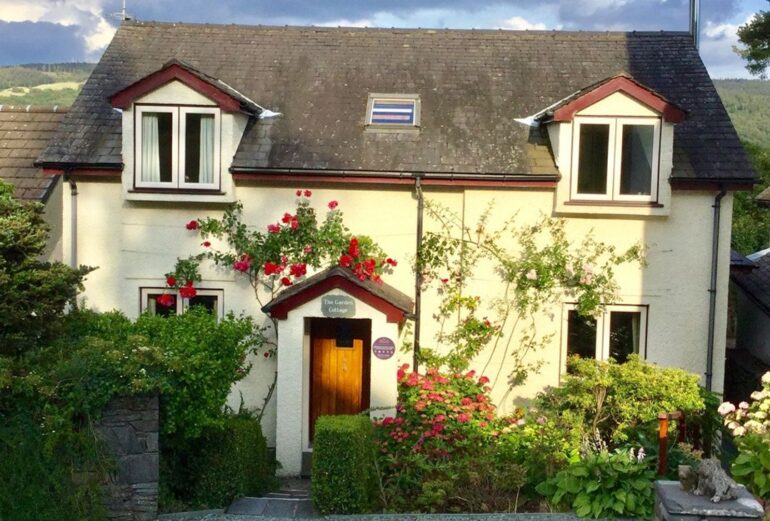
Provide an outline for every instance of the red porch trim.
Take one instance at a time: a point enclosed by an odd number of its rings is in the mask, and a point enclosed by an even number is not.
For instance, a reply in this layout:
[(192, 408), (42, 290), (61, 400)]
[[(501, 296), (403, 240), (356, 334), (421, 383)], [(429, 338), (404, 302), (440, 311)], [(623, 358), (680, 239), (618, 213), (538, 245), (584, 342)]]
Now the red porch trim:
[(134, 100), (172, 81), (177, 80), (212, 100), (225, 112), (236, 112), (240, 110), (241, 101), (207, 81), (189, 71), (177, 63), (172, 63), (149, 75), (109, 97), (113, 107), (124, 109), (128, 109)]
[(617, 92), (622, 92), (663, 115), (664, 122), (681, 123), (687, 118), (686, 112), (663, 97), (626, 76), (617, 76), (588, 91), (555, 110), (553, 120), (557, 122), (571, 122), (576, 113), (596, 103)]
[(386, 315), (387, 322), (398, 323), (404, 319), (404, 312), (392, 304), (339, 275), (334, 275), (319, 282), (275, 305), (269, 311), (271, 317), (280, 320), (286, 319), (290, 311), (334, 289), (340, 289), (361, 301), (371, 306)]

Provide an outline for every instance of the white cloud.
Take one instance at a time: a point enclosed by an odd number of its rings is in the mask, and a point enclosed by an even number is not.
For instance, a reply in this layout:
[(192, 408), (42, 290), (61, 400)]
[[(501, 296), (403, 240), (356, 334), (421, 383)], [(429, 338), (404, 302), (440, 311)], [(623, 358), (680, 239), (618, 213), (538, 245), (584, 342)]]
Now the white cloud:
[(100, 53), (109, 43), (116, 30), (109, 20), (110, 14), (105, 14), (103, 5), (106, 0), (49, 0), (45, 1), (35, 0), (0, 0), (0, 19), (7, 21), (49, 22), (66, 26), (74, 26), (78, 28), (77, 34), (84, 42), (89, 56), (82, 58), (98, 59)]
[(701, 37), (700, 54), (712, 77), (718, 78), (733, 77), (749, 77), (748, 73), (745, 69), (744, 64), (733, 50), (739, 43), (737, 31), (741, 24), (721, 23), (715, 23), (710, 21), (702, 28)]
[(501, 22), (498, 28), (513, 30), (544, 30), (547, 28), (545, 24), (540, 22), (534, 23), (520, 16), (514, 16)]
[(352, 20), (344, 19), (339, 19), (316, 24), (317, 25), (323, 27), (376, 27), (376, 23), (369, 19)]

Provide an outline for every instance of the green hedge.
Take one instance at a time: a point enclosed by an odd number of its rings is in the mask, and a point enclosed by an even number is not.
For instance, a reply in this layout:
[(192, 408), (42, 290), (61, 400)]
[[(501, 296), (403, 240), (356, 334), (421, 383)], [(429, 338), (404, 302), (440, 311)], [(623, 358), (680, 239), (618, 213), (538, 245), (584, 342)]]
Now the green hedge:
[(318, 419), (315, 426), (312, 467), (312, 499), (317, 510), (322, 514), (356, 514), (372, 511), (375, 496), (376, 476), (373, 460), (374, 452), (373, 428), (370, 418), (363, 416), (323, 416)]
[(223, 427), (211, 427), (206, 429), (200, 438), (185, 441), (178, 438), (165, 437), (166, 447), (162, 447), (162, 459), (165, 485), (172, 488), (172, 495), (190, 505), (204, 507), (226, 507), (235, 497), (250, 496), (259, 496), (275, 486), (274, 463), (268, 455), (266, 443), (259, 423), (255, 418), (242, 414), (226, 417)]

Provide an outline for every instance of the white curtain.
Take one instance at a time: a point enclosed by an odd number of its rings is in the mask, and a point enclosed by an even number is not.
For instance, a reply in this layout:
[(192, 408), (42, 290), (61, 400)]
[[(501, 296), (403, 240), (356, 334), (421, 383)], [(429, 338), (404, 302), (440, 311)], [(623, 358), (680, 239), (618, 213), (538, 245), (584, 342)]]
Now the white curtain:
[(214, 117), (207, 115), (201, 117), (200, 124), (200, 144), (199, 163), (200, 167), (199, 176), (199, 182), (203, 184), (210, 184), (214, 183)]
[(160, 165), (159, 142), (159, 118), (157, 114), (152, 114), (144, 113), (142, 116), (142, 139), (141, 180), (147, 182), (160, 182)]

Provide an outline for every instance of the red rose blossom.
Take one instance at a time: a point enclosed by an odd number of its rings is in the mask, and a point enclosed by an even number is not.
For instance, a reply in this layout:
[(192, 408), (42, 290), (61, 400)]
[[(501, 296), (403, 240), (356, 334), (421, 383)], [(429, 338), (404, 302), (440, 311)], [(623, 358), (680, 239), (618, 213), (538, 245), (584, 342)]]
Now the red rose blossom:
[(211, 246), (211, 245), (210, 241), (204, 241), (202, 244), (203, 247), (207, 248)]
[(328, 208), (332, 210), (336, 209), (338, 205), (338, 202), (335, 200), (328, 202)]
[(360, 256), (360, 252), (359, 243), (356, 237), (352, 237), (349, 244), (348, 252), (353, 258), (357, 258)]
[(312, 192), (310, 190), (306, 190), (304, 191), (304, 195), (306, 198), (310, 198), (312, 196)]
[(188, 281), (185, 285), (179, 289), (179, 293), (182, 298), (187, 298), (187, 299), (195, 297), (197, 294), (197, 290), (193, 286), (193, 281)]
[(166, 279), (166, 283), (169, 287), (173, 287), (176, 286), (177, 281), (173, 275), (169, 275)]
[(300, 277), (305, 275), (307, 271), (306, 264), (304, 263), (299, 263), (290, 265), (290, 274), (295, 277)]
[(268, 232), (271, 233), (278, 233), (282, 230), (281, 229), (280, 225), (276, 224), (269, 224), (267, 227)]
[(312, 245), (308, 245), (310, 244), (304, 246), (303, 251), (305, 254), (309, 254), (312, 253), (313, 249)]
[(288, 286), (292, 285), (292, 284), (291, 280), (287, 277), (283, 277), (281, 280), (281, 282), (284, 286)]
[(197, 220), (192, 220), (186, 224), (186, 229), (191, 231), (196, 230), (199, 228), (199, 224)]
[(387, 258), (385, 261), (385, 263), (389, 265), (394, 267), (397, 266), (397, 261), (391, 258)]
[(264, 271), (265, 275), (269, 276), (271, 275), (280, 273), (282, 270), (280, 266), (276, 264), (269, 261), (267, 261), (264, 265)]
[(289, 223), (294, 217), (290, 214), (285, 212), (281, 220), (284, 223)]
[(301, 197), (302, 193), (302, 190), (297, 190), (296, 192), (296, 196), (299, 197)]
[(343, 267), (350, 267), (353, 259), (351, 256), (347, 255), (342, 255), (339, 260), (339, 265)]
[(233, 263), (233, 269), (244, 273), (249, 271), (250, 267), (250, 258), (247, 254), (243, 254), (241, 259)]
[(171, 307), (175, 302), (174, 296), (170, 294), (164, 293), (156, 298), (156, 303), (161, 306), (166, 307)]

